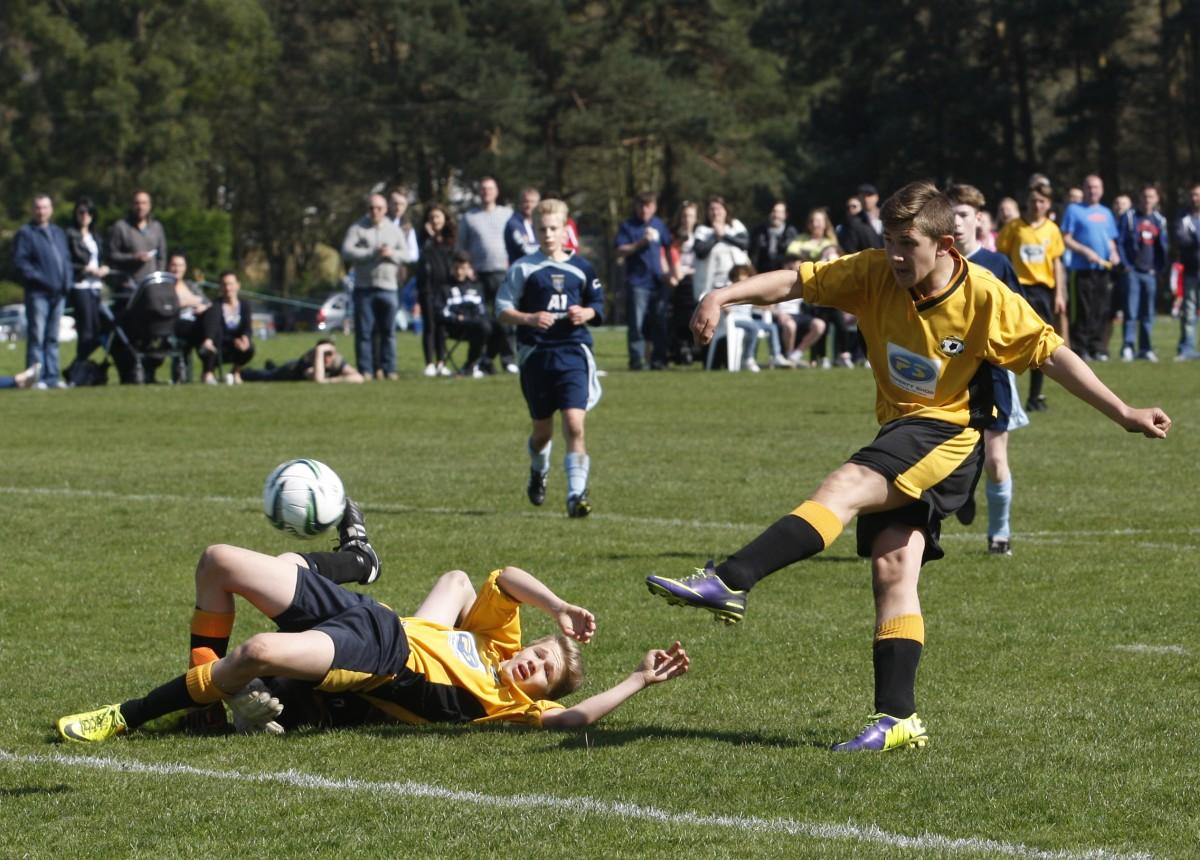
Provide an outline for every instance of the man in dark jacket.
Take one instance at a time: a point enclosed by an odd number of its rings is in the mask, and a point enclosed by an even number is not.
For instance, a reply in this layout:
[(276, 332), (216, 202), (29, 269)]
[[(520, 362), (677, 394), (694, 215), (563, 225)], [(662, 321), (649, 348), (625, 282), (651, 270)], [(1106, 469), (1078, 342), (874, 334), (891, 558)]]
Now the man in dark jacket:
[(42, 389), (68, 386), (59, 378), (59, 326), (67, 294), (71, 288), (73, 277), (70, 254), (65, 235), (59, 227), (50, 223), (53, 212), (52, 200), (48, 195), (40, 194), (34, 198), (31, 221), (18, 230), (14, 238), (13, 250), (14, 264), (24, 290), (27, 325), (26, 366), (41, 365), (41, 376), (35, 387)]
[(755, 227), (750, 234), (749, 256), (757, 272), (773, 271), (782, 268), (783, 262), (787, 247), (798, 235), (798, 229), (788, 222), (788, 213), (786, 203), (782, 201), (776, 201), (773, 205), (767, 221)]
[(109, 238), (109, 262), (113, 269), (124, 275), (123, 289), (132, 290), (146, 276), (167, 266), (167, 242), (162, 224), (151, 215), (152, 202), (149, 193), (140, 189), (134, 194), (130, 214), (114, 223)]
[(859, 187), (857, 195), (862, 204), (862, 211), (847, 218), (838, 234), (839, 243), (846, 255), (870, 248), (883, 248), (881, 228), (876, 228), (875, 223), (878, 219), (878, 205), (879, 195), (877, 190), (873, 185), (865, 184)]

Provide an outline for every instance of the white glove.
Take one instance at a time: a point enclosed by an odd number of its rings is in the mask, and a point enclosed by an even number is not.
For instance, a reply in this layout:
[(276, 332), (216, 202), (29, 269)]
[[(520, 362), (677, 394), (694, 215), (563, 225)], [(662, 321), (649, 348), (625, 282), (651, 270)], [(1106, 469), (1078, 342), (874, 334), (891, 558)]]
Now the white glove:
[(264, 733), (281, 736), (286, 731), (275, 719), (283, 712), (283, 706), (278, 699), (272, 696), (264, 683), (256, 678), (240, 691), (228, 699), (227, 703), (233, 715), (234, 725), (239, 734)]

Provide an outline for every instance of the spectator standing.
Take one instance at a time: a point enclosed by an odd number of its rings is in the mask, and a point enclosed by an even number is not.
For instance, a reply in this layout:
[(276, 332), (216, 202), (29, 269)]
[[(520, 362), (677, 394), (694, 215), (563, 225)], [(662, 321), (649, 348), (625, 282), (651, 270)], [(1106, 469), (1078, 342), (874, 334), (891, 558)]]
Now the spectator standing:
[(651, 343), (650, 366), (652, 370), (664, 370), (667, 360), (666, 335), (666, 302), (665, 291), (670, 273), (669, 260), (664, 260), (665, 250), (670, 247), (672, 239), (669, 229), (657, 216), (657, 197), (652, 193), (642, 193), (635, 197), (633, 215), (619, 226), (615, 240), (617, 258), (624, 261), (629, 369), (637, 372), (644, 367), (647, 336)]
[[(341, 252), (354, 277), (353, 303), (354, 312), (356, 360), (359, 371), (370, 380), (378, 367), (390, 379), (397, 379), (395, 351), (395, 320), (398, 307), (399, 275), (404, 257), (406, 240), (400, 228), (387, 217), (387, 202), (383, 195), (375, 193), (368, 197), (368, 212), (348, 229), (343, 242)], [(372, 350), (372, 337), (378, 335), (381, 355), (376, 356)]]
[(1021, 217), (1020, 207), (1017, 201), (1011, 197), (1005, 197), (1000, 200), (997, 211), (997, 221), (998, 229), (1002, 229), (1009, 222), (1017, 219)]
[(423, 320), (422, 339), (425, 361), (424, 376), (429, 377), (453, 375), (445, 365), (446, 349), (446, 332), (443, 311), (449, 286), (453, 279), (453, 259), (457, 233), (455, 222), (443, 207), (435, 204), (427, 208), (424, 225), (425, 240), (417, 268), (417, 281), (418, 299)]
[[(511, 207), (498, 205), (499, 189), (496, 180), (491, 177), (483, 177), (479, 184), (480, 205), (469, 210), (461, 219), (457, 240), (457, 249), (466, 251), (469, 255), (490, 311), (494, 315), (495, 299), (503, 283), (510, 262), (505, 241), (506, 227), (513, 214)], [(516, 373), (518, 369), (513, 357), (511, 342), (506, 329), (503, 344), (503, 351), (499, 357), (507, 372)], [(488, 353), (481, 362), (489, 367), (496, 357)]]
[(1071, 283), (1074, 314), (1071, 323), (1071, 344), (1083, 358), (1101, 361), (1108, 360), (1108, 345), (1101, 341), (1111, 302), (1112, 286), (1108, 271), (1121, 262), (1116, 243), (1118, 235), (1115, 219), (1111, 210), (1100, 202), (1103, 196), (1103, 182), (1099, 176), (1089, 174), (1083, 182), (1083, 202), (1068, 205), (1061, 224), (1064, 244), (1073, 253), (1066, 265)]
[(694, 280), (694, 295), (697, 302), (712, 290), (729, 285), (732, 268), (750, 263), (746, 252), (749, 245), (749, 234), (745, 226), (737, 218), (732, 218), (724, 198), (714, 195), (709, 198), (707, 204), (707, 223), (698, 227), (695, 232), (694, 249), (696, 259)]
[(855, 214), (851, 215), (848, 208), (847, 219), (842, 226), (842, 230), (838, 235), (839, 243), (846, 254), (850, 254), (870, 248), (883, 248), (882, 223), (879, 217), (878, 205), (879, 195), (874, 185), (864, 184), (858, 188), (857, 196), (862, 208)]
[(518, 210), (514, 212), (505, 227), (505, 242), (507, 257), (510, 265), (522, 257), (538, 252), (539, 246), (533, 222), (533, 213), (541, 198), (540, 193), (536, 188), (529, 187), (522, 191)]
[(148, 275), (165, 267), (167, 260), (167, 240), (161, 223), (153, 217), (151, 195), (143, 190), (139, 190), (133, 195), (130, 213), (113, 224), (110, 232), (108, 246), (108, 257), (111, 267), (123, 276), (119, 288), (130, 292)]
[(1181, 332), (1176, 361), (1200, 358), (1196, 348), (1196, 331), (1197, 313), (1200, 308), (1200, 183), (1195, 183), (1190, 190), (1190, 210), (1181, 215), (1175, 227), (1175, 235), (1180, 262), (1183, 269), (1183, 294), (1180, 313)]
[(1139, 208), (1128, 207), (1119, 217), (1119, 250), (1125, 269), (1124, 335), (1121, 355), (1122, 361), (1132, 361), (1135, 357), (1153, 362), (1157, 361), (1151, 341), (1158, 281), (1168, 267), (1168, 225), (1165, 218), (1158, 209), (1159, 194), (1155, 186), (1146, 184), (1141, 191)]
[(757, 273), (782, 269), (783, 259), (788, 252), (789, 246), (798, 234), (797, 228), (788, 222), (788, 212), (786, 203), (777, 200), (772, 207), (766, 222), (756, 226), (750, 234), (749, 257)]
[(694, 359), (694, 340), (690, 331), (690, 319), (696, 305), (693, 281), (696, 261), (694, 248), (695, 232), (698, 222), (698, 206), (690, 200), (685, 200), (680, 203), (670, 228), (672, 240), (667, 250), (670, 275), (671, 292), (668, 331), (668, 349), (671, 360), (684, 365), (690, 365)]
[(51, 223), (53, 204), (49, 195), (39, 194), (33, 198), (31, 221), (17, 231), (13, 244), (14, 264), (23, 289), (27, 323), (26, 366), (40, 365), (41, 375), (35, 386), (40, 389), (68, 387), (59, 377), (59, 353), (58, 332), (66, 297), (73, 284), (73, 271), (67, 239), (62, 229)]
[[(1026, 300), (1043, 320), (1053, 326), (1066, 307), (1066, 278), (1062, 260), (1064, 249), (1063, 237), (1057, 225), (1049, 219), (1053, 198), (1052, 188), (1048, 181), (1042, 180), (1031, 185), (1028, 193), (1026, 211), (1023, 217), (1007, 222), (997, 238), (997, 251), (1008, 256), (1023, 289)], [(1026, 411), (1043, 411), (1048, 407), (1042, 392), (1044, 377), (1042, 371), (1031, 368), (1029, 396), (1025, 406)]]
[[(419, 260), (421, 239), (411, 223), (408, 211), (409, 207), (409, 201), (407, 193), (402, 188), (396, 188), (391, 191), (388, 198), (388, 217), (400, 231), (404, 238), (400, 246), (402, 263), (407, 267), (414, 267)], [(402, 279), (407, 280), (407, 272)]]
[(90, 198), (80, 198), (75, 204), (73, 224), (66, 232), (72, 264), (74, 287), (71, 291), (71, 302), (74, 314), (77, 337), (76, 362), (85, 361), (102, 342), (100, 332), (101, 297), (102, 281), (109, 273), (109, 268), (102, 263), (103, 251), (100, 239), (92, 229), (95, 223), (96, 209)]

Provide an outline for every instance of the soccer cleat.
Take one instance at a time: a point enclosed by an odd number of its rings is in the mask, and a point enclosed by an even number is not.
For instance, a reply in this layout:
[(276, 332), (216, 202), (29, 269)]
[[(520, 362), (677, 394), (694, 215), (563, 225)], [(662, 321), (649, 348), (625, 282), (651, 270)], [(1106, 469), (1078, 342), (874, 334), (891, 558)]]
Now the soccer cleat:
[(832, 745), (831, 750), (837, 752), (874, 751), (887, 751), (904, 748), (923, 748), (930, 742), (925, 725), (915, 712), (904, 720), (880, 713), (869, 716), (867, 726), (858, 736), (847, 742)]
[(340, 552), (347, 551), (356, 553), (368, 569), (363, 574), (357, 582), (366, 585), (377, 581), (381, 574), (381, 562), (369, 541), (362, 512), (358, 504), (347, 496), (344, 514), (338, 526), (339, 544), (336, 550)]
[(586, 518), (592, 511), (592, 505), (585, 490), (576, 496), (570, 496), (567, 500), (567, 515), (571, 518)]
[(678, 579), (653, 575), (645, 577), (650, 592), (667, 600), (670, 605), (704, 609), (714, 614), (716, 618), (728, 624), (734, 624), (743, 620), (746, 607), (746, 592), (731, 590), (716, 574), (711, 561), (702, 569), (696, 569), (694, 574)]
[(1012, 556), (1011, 541), (1007, 538), (1001, 538), (993, 537), (988, 539), (988, 552), (993, 555)]
[(126, 731), (127, 727), (119, 705), (113, 704), (88, 712), (61, 717), (56, 723), (56, 728), (60, 737), (66, 741), (82, 743), (95, 743), (107, 740)]
[(535, 469), (531, 469), (526, 489), (528, 499), (534, 506), (540, 506), (544, 504), (546, 496), (546, 490), (547, 474), (539, 472)]
[(263, 680), (256, 678), (239, 692), (226, 701), (233, 716), (233, 721), (236, 731), (243, 734), (262, 733), (277, 735), (284, 734), (284, 728), (274, 719), (281, 714), (284, 708), (277, 698), (271, 695)]
[(976, 503), (973, 495), (954, 513), (959, 522), (964, 525), (971, 525), (975, 519), (976, 513)]

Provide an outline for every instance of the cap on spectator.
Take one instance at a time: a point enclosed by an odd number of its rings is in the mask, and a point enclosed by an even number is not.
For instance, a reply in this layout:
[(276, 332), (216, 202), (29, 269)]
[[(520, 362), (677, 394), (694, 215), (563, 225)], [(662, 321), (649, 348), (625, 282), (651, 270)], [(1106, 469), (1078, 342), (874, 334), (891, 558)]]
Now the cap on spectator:
[(856, 193), (860, 196), (878, 196), (879, 193), (874, 185), (868, 183), (864, 183), (859, 186)]

